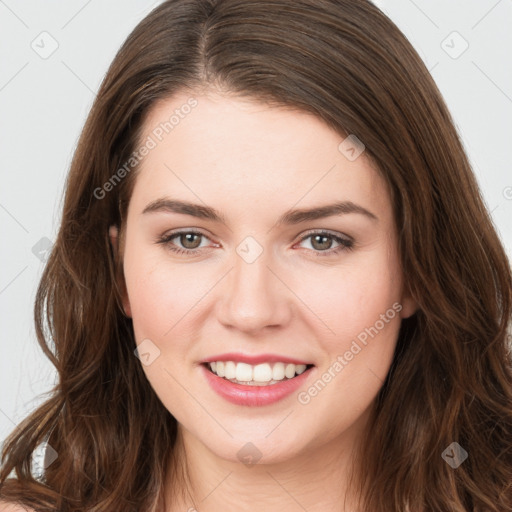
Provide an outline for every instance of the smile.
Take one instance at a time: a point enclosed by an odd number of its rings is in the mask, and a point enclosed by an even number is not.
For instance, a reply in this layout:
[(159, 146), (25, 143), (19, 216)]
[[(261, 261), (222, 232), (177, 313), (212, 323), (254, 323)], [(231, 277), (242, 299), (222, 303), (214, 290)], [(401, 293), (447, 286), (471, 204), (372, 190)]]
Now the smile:
[(263, 406), (272, 404), (290, 395), (306, 382), (316, 367), (312, 364), (305, 364), (300, 361), (280, 361), (276, 356), (269, 357), (265, 363), (264, 356), (254, 357), (238, 357), (236, 359), (245, 359), (245, 361), (239, 361), (227, 360), (223, 357), (212, 358), (199, 365), (208, 384), (215, 393), (224, 399), (236, 405), (249, 406)]
[(218, 376), (235, 383), (243, 385), (255, 386), (262, 385), (274, 385), (279, 382), (293, 378), (301, 374), (307, 369), (307, 365), (302, 364), (298, 365), (291, 363), (278, 362), (274, 363), (265, 363), (254, 365), (241, 362), (227, 361), (216, 361), (208, 363), (210, 370)]

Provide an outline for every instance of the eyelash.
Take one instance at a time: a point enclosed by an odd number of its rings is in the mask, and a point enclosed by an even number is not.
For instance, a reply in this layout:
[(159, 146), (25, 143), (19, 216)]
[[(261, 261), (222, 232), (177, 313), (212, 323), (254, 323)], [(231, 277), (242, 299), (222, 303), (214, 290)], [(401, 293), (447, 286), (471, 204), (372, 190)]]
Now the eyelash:
[[(331, 256), (339, 253), (343, 251), (350, 251), (354, 249), (354, 242), (347, 238), (343, 238), (327, 231), (313, 231), (308, 233), (300, 239), (298, 243), (301, 243), (305, 240), (314, 236), (324, 236), (330, 238), (339, 243), (339, 246), (333, 249), (329, 249), (322, 251), (311, 249), (307, 249), (314, 252), (315, 256), (322, 257)], [(158, 239), (156, 243), (168, 246), (168, 249), (177, 254), (191, 255), (199, 253), (200, 249), (185, 249), (174, 246), (171, 244), (171, 240), (183, 234), (192, 234), (201, 236), (205, 238), (209, 239), (206, 235), (198, 231), (188, 230), (182, 230), (164, 235)]]

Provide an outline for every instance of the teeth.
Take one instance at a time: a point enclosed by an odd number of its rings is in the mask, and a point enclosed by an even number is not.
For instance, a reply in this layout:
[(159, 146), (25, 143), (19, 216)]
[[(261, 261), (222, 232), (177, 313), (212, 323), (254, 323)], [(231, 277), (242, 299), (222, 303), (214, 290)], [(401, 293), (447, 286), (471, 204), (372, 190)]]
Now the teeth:
[(250, 385), (255, 385), (255, 383), (273, 383), (286, 379), (290, 379), (303, 373), (306, 369), (306, 365), (294, 365), (296, 364), (277, 362), (272, 365), (269, 363), (258, 364), (253, 366), (246, 363), (229, 361), (218, 361), (209, 363), (209, 366), (212, 372), (229, 380), (233, 380)]
[(253, 380), (259, 382), (269, 382), (272, 380), (273, 374), (272, 370), (269, 364), (259, 364), (254, 366), (253, 373)]
[(227, 379), (232, 379), (236, 378), (236, 364), (232, 361), (227, 361), (225, 364), (225, 376), (223, 376)]
[(306, 369), (306, 365), (297, 365), (296, 368), (296, 373), (299, 375), (303, 373)]
[(235, 376), (236, 380), (248, 382), (253, 380), (253, 370), (251, 365), (244, 363), (238, 363), (237, 365), (236, 363)]
[(277, 362), (279, 363), (275, 363), (274, 367), (272, 372), (273, 380), (283, 380), (285, 376), (285, 367), (283, 363)]
[(293, 378), (295, 375), (296, 369), (296, 365), (292, 364), (287, 364), (286, 368), (284, 369), (284, 373), (287, 378)]

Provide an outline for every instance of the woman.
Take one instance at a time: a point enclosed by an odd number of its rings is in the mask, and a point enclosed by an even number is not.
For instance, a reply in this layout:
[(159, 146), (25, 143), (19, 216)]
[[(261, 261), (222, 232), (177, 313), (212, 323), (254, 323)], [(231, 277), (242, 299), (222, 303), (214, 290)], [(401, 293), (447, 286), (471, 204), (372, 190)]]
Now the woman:
[[(511, 316), (512, 282), (509, 263), (496, 234), (447, 109), (423, 63), (397, 28), (368, 1), (241, 1), (174, 0), (163, 3), (137, 26), (117, 55), (101, 87), (81, 137), (68, 178), (62, 224), (36, 297), (36, 324), (39, 342), (60, 373), (53, 396), (20, 425), (5, 443), (0, 481), (1, 499), (39, 510), (151, 511), (216, 510), (506, 511), (512, 508), (512, 373), (507, 331)], [(31, 453), (44, 441), (48, 446), (44, 471), (35, 479), (30, 476)]]

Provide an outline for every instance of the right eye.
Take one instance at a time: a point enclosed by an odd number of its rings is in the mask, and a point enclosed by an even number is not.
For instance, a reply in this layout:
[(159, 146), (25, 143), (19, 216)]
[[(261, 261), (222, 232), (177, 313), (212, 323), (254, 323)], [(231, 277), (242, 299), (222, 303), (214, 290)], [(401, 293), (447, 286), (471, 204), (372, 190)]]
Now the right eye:
[[(197, 250), (205, 247), (201, 245), (201, 239), (210, 240), (203, 233), (191, 230), (180, 230), (182, 231), (167, 233), (165, 234), (157, 240), (157, 243), (165, 245), (170, 250), (179, 254), (195, 254), (201, 252)], [(176, 238), (177, 243), (173, 242)]]

